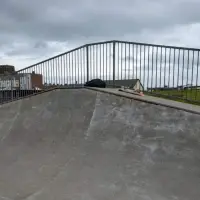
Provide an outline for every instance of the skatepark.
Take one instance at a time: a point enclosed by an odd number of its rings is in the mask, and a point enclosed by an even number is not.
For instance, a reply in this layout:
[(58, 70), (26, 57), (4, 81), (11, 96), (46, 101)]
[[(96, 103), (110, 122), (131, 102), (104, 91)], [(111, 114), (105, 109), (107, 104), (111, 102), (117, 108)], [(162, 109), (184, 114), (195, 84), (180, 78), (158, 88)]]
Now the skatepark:
[(48, 92), (2, 105), (0, 109), (0, 200), (75, 200), (185, 200), (199, 200), (200, 194), (200, 123), (199, 107), (178, 103), (174, 105), (172, 101), (155, 99), (149, 99), (145, 97), (134, 97), (134, 95), (123, 95), (119, 92), (114, 91), (82, 89), (59, 89)]

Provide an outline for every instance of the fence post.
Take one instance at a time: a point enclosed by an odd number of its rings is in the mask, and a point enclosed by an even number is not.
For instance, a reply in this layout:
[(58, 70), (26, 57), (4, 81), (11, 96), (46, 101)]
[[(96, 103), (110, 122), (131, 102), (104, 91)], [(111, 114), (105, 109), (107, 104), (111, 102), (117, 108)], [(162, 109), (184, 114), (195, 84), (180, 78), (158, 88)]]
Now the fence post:
[(11, 82), (11, 99), (13, 102), (13, 79), (14, 79), (12, 75), (11, 76), (11, 80), (10, 78)]
[(89, 81), (89, 50), (88, 46), (90, 45), (86, 45), (86, 60), (87, 74), (87, 81)]
[(116, 41), (113, 41), (113, 88), (115, 85), (115, 54), (116, 52), (115, 51)]

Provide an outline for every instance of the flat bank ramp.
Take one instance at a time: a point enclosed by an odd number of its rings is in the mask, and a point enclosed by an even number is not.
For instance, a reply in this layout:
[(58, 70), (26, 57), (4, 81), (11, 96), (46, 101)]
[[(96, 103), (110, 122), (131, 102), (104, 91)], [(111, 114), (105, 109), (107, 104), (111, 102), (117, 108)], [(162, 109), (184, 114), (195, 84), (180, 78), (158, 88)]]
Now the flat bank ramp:
[(57, 90), (1, 106), (0, 111), (0, 200), (120, 200), (200, 200), (200, 115), (165, 107), (128, 99), (105, 93), (84, 89), (66, 90)]

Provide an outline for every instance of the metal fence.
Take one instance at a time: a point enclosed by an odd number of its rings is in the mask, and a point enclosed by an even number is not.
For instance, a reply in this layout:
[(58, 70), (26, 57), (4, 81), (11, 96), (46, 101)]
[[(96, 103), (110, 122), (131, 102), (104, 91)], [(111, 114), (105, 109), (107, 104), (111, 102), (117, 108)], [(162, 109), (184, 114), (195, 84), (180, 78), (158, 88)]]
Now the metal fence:
[(1, 76), (0, 79), (1, 99), (17, 98), (40, 91), (56, 87), (82, 87), (85, 82), (94, 78), (100, 78), (107, 81), (110, 85), (114, 86), (118, 80), (126, 80), (139, 79), (142, 85), (144, 92), (154, 95), (173, 98), (180, 100), (188, 101), (196, 103), (200, 103), (200, 95), (199, 64), (199, 49), (178, 47), (139, 43), (120, 41), (108, 41), (104, 42), (87, 44), (72, 50), (48, 59), (20, 70), (13, 74)]

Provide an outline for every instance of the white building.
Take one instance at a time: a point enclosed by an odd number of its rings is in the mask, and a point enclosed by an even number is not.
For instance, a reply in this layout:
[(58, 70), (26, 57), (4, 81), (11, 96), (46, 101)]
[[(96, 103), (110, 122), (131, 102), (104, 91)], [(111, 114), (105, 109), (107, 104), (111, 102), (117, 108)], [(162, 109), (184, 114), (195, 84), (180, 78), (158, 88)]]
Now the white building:
[(14, 90), (18, 89), (23, 90), (28, 90), (38, 88), (42, 88), (43, 86), (42, 79), (42, 75), (38, 74), (29, 73), (25, 74), (20, 74), (10, 75), (4, 76), (6, 75), (0, 76), (0, 90), (9, 90), (13, 89)]

